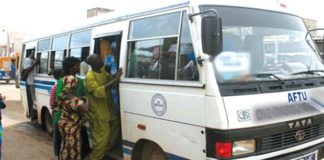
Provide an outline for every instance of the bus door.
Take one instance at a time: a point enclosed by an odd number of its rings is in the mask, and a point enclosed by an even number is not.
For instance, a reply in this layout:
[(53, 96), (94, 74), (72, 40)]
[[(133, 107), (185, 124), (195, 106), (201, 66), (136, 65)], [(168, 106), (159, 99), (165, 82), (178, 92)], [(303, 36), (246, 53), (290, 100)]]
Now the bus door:
[[(94, 53), (100, 55), (101, 58), (104, 63), (105, 68), (107, 72), (111, 74), (113, 76), (115, 75), (119, 67), (120, 53), (120, 48), (122, 32), (114, 32), (109, 34), (109, 33), (99, 36), (95, 37), (95, 42)], [(116, 114), (117, 113), (119, 117), (120, 115), (118, 92), (119, 89), (117, 85), (116, 87), (112, 89), (113, 100), (115, 105)]]
[[(95, 43), (94, 52), (95, 54), (99, 54), (103, 62), (105, 63), (106, 67), (114, 67), (112, 68), (107, 68), (107, 69), (109, 73), (109, 69), (112, 69), (114, 73), (116, 67), (118, 68), (119, 64), (120, 54), (121, 32), (115, 32), (110, 34), (109, 33), (95, 37)], [(117, 65), (118, 66), (111, 66), (110, 64), (111, 62), (115, 62)], [(115, 59), (111, 59), (112, 56)]]
[[(26, 82), (22, 81), (19, 78), (19, 86), (21, 87), (19, 87), (21, 91), (21, 99), (25, 113), (26, 116), (29, 117), (30, 117), (28, 110), (28, 101), (26, 89)], [(35, 48), (27, 49), (25, 49), (25, 44), (23, 47), (23, 52), (22, 52), (20, 57), (23, 57), (20, 60), (20, 66), (19, 70), (20, 72), (18, 73), (21, 73), (24, 68), (25, 59), (31, 54), (34, 54), (35, 52)]]
[[(115, 76), (117, 71), (118, 71), (119, 66), (120, 54), (120, 48), (122, 32), (121, 31), (119, 32), (115, 32), (104, 34), (100, 36), (95, 37), (95, 38), (94, 54), (98, 54), (101, 58), (104, 63), (104, 66), (107, 72), (111, 74), (113, 76)], [(114, 86), (111, 90), (112, 97), (114, 104), (115, 111), (118, 117), (120, 118), (120, 110), (119, 93), (119, 86)], [(113, 146), (119, 146), (119, 144), (121, 148), (121, 131), (120, 129), (121, 127), (119, 122), (119, 128), (112, 129), (113, 133), (112, 133), (114, 137), (120, 137), (114, 142), (110, 142), (116, 145)]]

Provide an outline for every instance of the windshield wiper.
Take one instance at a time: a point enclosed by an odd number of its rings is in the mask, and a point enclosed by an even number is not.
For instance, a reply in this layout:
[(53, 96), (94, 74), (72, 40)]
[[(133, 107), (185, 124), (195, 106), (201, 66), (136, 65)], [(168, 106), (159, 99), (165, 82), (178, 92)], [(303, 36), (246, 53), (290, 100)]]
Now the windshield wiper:
[(316, 72), (320, 72), (324, 73), (324, 70), (308, 70), (306, 71), (305, 71), (293, 73), (291, 75), (305, 74), (315, 74)]
[(254, 74), (252, 75), (258, 78), (264, 78), (273, 77), (278, 80), (283, 84), (285, 83), (283, 80), (276, 75), (271, 73), (256, 73), (258, 74)]

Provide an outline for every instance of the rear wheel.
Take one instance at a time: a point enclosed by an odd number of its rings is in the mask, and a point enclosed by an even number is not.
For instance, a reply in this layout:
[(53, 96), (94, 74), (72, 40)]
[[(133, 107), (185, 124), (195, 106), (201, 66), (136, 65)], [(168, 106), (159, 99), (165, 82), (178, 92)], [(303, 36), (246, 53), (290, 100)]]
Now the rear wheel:
[(44, 127), (49, 134), (52, 135), (53, 133), (53, 124), (52, 117), (49, 111), (46, 109), (44, 115), (43, 121)]
[(11, 80), (6, 80), (6, 83), (9, 83), (10, 81)]
[(167, 158), (163, 150), (156, 144), (152, 142), (149, 142), (145, 144), (143, 148), (141, 156), (141, 160), (167, 160)]

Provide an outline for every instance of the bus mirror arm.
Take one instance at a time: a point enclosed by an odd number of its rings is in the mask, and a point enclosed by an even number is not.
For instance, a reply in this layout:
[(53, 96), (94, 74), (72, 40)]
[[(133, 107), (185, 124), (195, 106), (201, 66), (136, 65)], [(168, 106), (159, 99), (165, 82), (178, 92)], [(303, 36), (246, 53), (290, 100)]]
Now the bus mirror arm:
[(201, 56), (200, 56), (198, 57), (197, 58), (197, 64), (198, 62), (199, 66), (202, 66), (204, 64), (202, 62), (206, 59), (201, 58)]
[[(216, 10), (212, 9), (204, 11), (197, 13), (188, 15), (191, 22), (193, 21), (192, 17), (199, 15), (206, 14), (208, 15), (202, 17), (201, 26), (201, 32), (202, 46), (203, 52), (211, 56), (217, 56), (223, 49), (222, 29), (222, 23), (221, 18), (217, 15), (219, 15)], [(211, 12), (213, 14), (207, 14)]]
[(188, 14), (189, 19), (192, 23), (193, 19), (193, 17), (199, 15), (210, 13), (211, 13), (215, 14), (213, 15), (217, 17), (218, 15), (217, 11), (214, 9), (211, 9), (197, 13), (192, 14)]

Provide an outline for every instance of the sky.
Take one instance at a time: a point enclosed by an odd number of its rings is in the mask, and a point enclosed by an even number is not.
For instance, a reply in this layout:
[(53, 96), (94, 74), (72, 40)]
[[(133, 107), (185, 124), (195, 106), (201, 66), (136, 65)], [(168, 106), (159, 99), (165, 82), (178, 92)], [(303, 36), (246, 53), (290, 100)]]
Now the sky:
[[(142, 5), (146, 3), (146, 6), (156, 6), (170, 2), (175, 1), (175, 0), (110, 0), (0, 0), (0, 29), (4, 28), (9, 31), (28, 32), (43, 32), (55, 30), (59, 30), (63, 28), (69, 28), (69, 26), (74, 26), (75, 23), (81, 23), (86, 20), (86, 10), (92, 8), (99, 7), (117, 10), (132, 10), (132, 8), (146, 8)], [(129, 4), (126, 6), (121, 4)], [(180, 0), (176, 0), (177, 1), (182, 1)]]
[[(76, 24), (86, 20), (86, 10), (90, 8), (99, 7), (107, 8), (121, 11), (150, 7), (157, 7), (172, 2), (181, 2), (185, 0), (0, 0), (0, 29), (4, 29), (13, 32), (25, 32), (35, 34), (44, 34), (48, 32), (58, 31), (66, 28), (70, 28)], [(286, 3), (288, 9), (292, 10), (298, 14), (304, 17), (315, 19), (318, 21), (318, 27), (324, 27), (324, 17), (320, 17), (321, 7), (321, 0), (277, 0)]]

